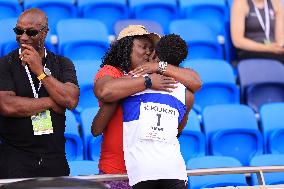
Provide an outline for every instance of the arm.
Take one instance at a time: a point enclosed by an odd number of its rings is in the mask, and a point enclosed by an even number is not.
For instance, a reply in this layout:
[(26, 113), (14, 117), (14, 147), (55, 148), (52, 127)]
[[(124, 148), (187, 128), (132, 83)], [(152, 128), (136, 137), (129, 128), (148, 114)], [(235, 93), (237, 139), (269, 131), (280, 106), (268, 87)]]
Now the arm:
[(273, 8), (275, 12), (275, 39), (277, 44), (281, 46), (284, 45), (284, 9), (283, 4), (281, 0), (272, 0), (271, 3), (272, 1)]
[(280, 53), (284, 53), (284, 49), (279, 45), (275, 43), (269, 44), (259, 43), (245, 37), (245, 18), (249, 11), (249, 8), (246, 0), (237, 0), (239, 1), (234, 1), (231, 11), (231, 36), (234, 46), (237, 48), (249, 51), (260, 52), (268, 52), (280, 54)]
[[(66, 82), (64, 83), (59, 81), (55, 78), (51, 76), (47, 77), (45, 77), (42, 81), (42, 83), (52, 99), (59, 105), (65, 108), (72, 109), (76, 107), (78, 102), (79, 94), (79, 88), (74, 84), (70, 82)], [(38, 76), (42, 74), (43, 73), (43, 69), (42, 60), (38, 53), (32, 46), (26, 45), (22, 45), (25, 50), (24, 50), (20, 56), (21, 59), (22, 57), (22, 62), (23, 62), (28, 65), (28, 66), (33, 73)], [(64, 63), (62, 71), (62, 75), (66, 76), (67, 75), (72, 75), (73, 71), (75, 75), (74, 67), (71, 63), (72, 62), (65, 62), (61, 62)]]
[[(144, 77), (129, 77), (115, 78), (109, 75), (105, 75), (97, 80), (94, 87), (94, 92), (96, 96), (100, 101), (105, 102), (113, 102), (142, 91), (146, 89), (145, 85), (145, 81)], [(152, 84), (152, 89), (157, 90), (161, 90), (171, 92), (170, 88), (174, 88), (176, 87), (172, 85), (176, 83), (172, 78), (167, 77), (157, 74), (152, 74), (148, 76), (151, 78)]]
[(191, 92), (187, 90), (186, 93), (186, 112), (180, 124), (179, 123), (178, 132), (178, 136), (176, 137), (179, 137), (182, 131), (186, 125), (188, 119), (188, 115), (193, 106), (194, 102), (194, 96)]
[(103, 131), (111, 119), (117, 108), (118, 104), (118, 102), (114, 102), (112, 103), (103, 103), (93, 120), (91, 128), (91, 131), (94, 137), (99, 136)]
[(47, 109), (55, 107), (56, 104), (52, 101), (52, 99), (48, 97), (38, 98), (34, 98), (22, 97), (16, 96), (15, 92), (11, 91), (0, 91), (0, 114), (4, 116), (11, 117), (28, 117), (41, 112)]

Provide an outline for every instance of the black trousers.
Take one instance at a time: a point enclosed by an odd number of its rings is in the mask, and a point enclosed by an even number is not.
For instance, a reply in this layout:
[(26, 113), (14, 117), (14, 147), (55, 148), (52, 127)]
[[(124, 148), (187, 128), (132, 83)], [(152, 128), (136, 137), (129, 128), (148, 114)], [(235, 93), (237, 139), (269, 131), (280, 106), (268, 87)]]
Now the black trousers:
[(277, 60), (284, 64), (284, 54), (277, 54), (265, 52), (255, 52), (242, 50), (238, 50), (238, 56), (239, 60), (248, 59), (253, 59), (257, 58), (264, 59), (272, 59)]
[(140, 182), (133, 186), (131, 187), (134, 189), (186, 189), (188, 188), (188, 184), (187, 181), (180, 180), (176, 179), (161, 179), (159, 180), (152, 180), (144, 181)]
[(5, 144), (0, 144), (0, 179), (17, 178), (45, 177), (69, 176), (70, 170), (65, 156), (46, 156), (36, 155), (28, 153), (18, 150), (13, 147), (9, 146)]

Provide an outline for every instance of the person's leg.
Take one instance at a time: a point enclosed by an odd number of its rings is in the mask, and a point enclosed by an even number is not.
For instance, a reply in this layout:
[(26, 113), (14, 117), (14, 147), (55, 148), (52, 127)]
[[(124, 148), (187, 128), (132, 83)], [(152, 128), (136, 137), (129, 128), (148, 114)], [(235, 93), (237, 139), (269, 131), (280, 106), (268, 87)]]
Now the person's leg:
[(160, 181), (160, 188), (167, 189), (187, 189), (188, 187), (188, 182), (183, 180), (173, 179), (163, 179), (161, 180)]
[(138, 183), (133, 186), (133, 189), (162, 189), (164, 188), (160, 188), (159, 185), (159, 180), (150, 180), (146, 181), (143, 181)]

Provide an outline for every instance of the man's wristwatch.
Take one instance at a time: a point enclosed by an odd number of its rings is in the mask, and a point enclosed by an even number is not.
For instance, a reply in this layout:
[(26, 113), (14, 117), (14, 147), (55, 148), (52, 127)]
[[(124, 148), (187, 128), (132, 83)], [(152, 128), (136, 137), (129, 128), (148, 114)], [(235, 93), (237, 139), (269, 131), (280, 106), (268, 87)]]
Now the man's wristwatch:
[(149, 76), (144, 76), (145, 81), (144, 84), (146, 88), (147, 89), (152, 87), (152, 82)]
[(42, 74), (41, 74), (37, 77), (39, 81), (43, 80), (46, 76), (50, 76), (51, 74), (51, 72), (48, 68), (44, 67), (43, 72)]
[(158, 73), (163, 74), (164, 74), (164, 73), (166, 70), (168, 63), (163, 61), (161, 61), (159, 62)]

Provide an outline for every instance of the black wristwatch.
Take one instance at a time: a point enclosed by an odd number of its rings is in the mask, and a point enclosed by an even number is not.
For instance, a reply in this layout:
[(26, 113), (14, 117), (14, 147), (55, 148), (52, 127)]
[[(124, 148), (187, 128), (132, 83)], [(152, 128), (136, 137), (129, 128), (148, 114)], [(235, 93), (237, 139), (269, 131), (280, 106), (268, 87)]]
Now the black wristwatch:
[(144, 76), (145, 81), (144, 84), (146, 88), (147, 89), (152, 87), (152, 82), (149, 76)]

